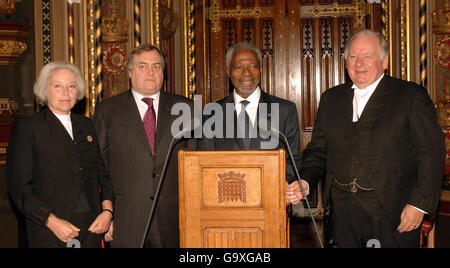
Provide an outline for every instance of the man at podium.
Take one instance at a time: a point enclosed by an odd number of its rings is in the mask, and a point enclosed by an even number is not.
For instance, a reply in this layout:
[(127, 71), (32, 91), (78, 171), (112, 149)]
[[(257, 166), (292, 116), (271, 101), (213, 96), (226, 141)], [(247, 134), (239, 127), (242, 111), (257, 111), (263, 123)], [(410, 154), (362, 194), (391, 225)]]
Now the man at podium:
[[(234, 87), (233, 93), (227, 97), (217, 102), (221, 107), (223, 112), (223, 126), (224, 132), (230, 133), (229, 127), (234, 127), (231, 133), (235, 133), (231, 139), (229, 135), (223, 135), (223, 138), (215, 136), (212, 138), (203, 138), (199, 145), (200, 149), (207, 150), (255, 150), (268, 149), (262, 146), (264, 138), (259, 135), (259, 119), (262, 114), (267, 115), (264, 121), (277, 125), (279, 131), (285, 134), (290, 144), (288, 145), (281, 140), (277, 140), (277, 146), (271, 149), (285, 148), (289, 146), (292, 152), (295, 163), (287, 155), (286, 160), (286, 179), (289, 185), (287, 188), (287, 203), (299, 204), (300, 200), (293, 192), (300, 191), (293, 166), (294, 164), (298, 164), (300, 160), (300, 143), (298, 119), (296, 105), (289, 101), (276, 97), (264, 92), (260, 87), (262, 59), (262, 55), (259, 49), (255, 45), (245, 42), (236, 44), (229, 49), (226, 54), (226, 72)], [(234, 125), (229, 125), (230, 120), (224, 119), (226, 114), (234, 114)], [(271, 111), (274, 103), (277, 111)], [(261, 106), (268, 110), (262, 113)]]

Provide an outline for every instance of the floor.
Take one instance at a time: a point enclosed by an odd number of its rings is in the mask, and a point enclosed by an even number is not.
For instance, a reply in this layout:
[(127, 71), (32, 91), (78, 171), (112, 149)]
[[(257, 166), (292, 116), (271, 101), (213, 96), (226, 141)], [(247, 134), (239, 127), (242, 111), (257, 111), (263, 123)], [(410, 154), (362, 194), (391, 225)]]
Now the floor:
[[(313, 223), (310, 219), (306, 219), (292, 218), (291, 221), (291, 248), (321, 248)], [(323, 225), (321, 221), (316, 221), (318, 231), (323, 242)]]

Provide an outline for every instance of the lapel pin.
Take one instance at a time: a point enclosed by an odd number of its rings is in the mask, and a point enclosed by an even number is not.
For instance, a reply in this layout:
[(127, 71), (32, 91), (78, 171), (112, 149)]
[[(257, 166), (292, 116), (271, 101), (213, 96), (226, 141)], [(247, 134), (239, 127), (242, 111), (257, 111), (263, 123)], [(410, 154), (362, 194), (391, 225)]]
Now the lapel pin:
[(92, 136), (88, 135), (87, 138), (88, 142), (92, 142), (93, 140)]

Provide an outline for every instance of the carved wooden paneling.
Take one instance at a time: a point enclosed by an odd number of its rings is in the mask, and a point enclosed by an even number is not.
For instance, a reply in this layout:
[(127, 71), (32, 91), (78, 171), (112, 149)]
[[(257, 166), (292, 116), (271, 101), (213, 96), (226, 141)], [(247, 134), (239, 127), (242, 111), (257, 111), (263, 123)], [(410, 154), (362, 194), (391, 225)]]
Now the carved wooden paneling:
[(315, 109), (316, 102), (315, 97), (314, 90), (316, 82), (315, 77), (314, 58), (315, 56), (313, 43), (315, 42), (314, 35), (314, 21), (311, 19), (306, 19), (301, 21), (301, 33), (302, 51), (301, 49), (302, 57), (302, 94), (301, 119), (301, 131), (311, 130), (313, 123), (313, 116)]
[(339, 80), (341, 83), (345, 82), (346, 78), (345, 79), (346, 69), (344, 55), (345, 46), (352, 33), (352, 27), (351, 18), (347, 17), (341, 17), (338, 19), (339, 23), (339, 39), (336, 45), (337, 45), (339, 49), (338, 68), (338, 72)]
[[(303, 132), (311, 132), (314, 126), (315, 116), (320, 98), (321, 94), (328, 89), (346, 81), (345, 77), (346, 71), (345, 67), (344, 52), (345, 45), (352, 32), (352, 18), (348, 16), (342, 16), (338, 17), (329, 17), (311, 18), (301, 19), (301, 37), (302, 48), (301, 52), (302, 60), (302, 109), (301, 114), (302, 122), (301, 127)], [(303, 146), (307, 140), (303, 142)]]
[(263, 231), (259, 228), (206, 228), (204, 231), (205, 240), (204, 238), (204, 248), (263, 248)]
[(273, 19), (263, 19), (262, 22), (262, 46), (263, 64), (262, 68), (263, 70), (261, 82), (261, 87), (265, 89), (268, 93), (272, 93), (270, 91), (274, 86), (274, 57), (273, 34)]
[(225, 20), (224, 23), (225, 27), (224, 25), (225, 32), (224, 37), (225, 38), (224, 42), (226, 45), (226, 49), (227, 49), (237, 42), (238, 38), (237, 21), (233, 19), (229, 20)]
[(243, 22), (243, 31), (242, 33), (243, 35), (241, 39), (245, 41), (245, 42), (254, 43), (255, 43), (256, 39), (256, 31), (255, 20), (253, 19), (244, 19)]
[(237, 4), (237, 0), (224, 0), (223, 3), (222, 2), (224, 8), (232, 8), (236, 7)]
[(12, 131), (14, 121), (21, 116), (19, 110), (17, 101), (12, 99), (4, 98), (0, 98), (0, 165), (4, 165), (6, 163), (7, 149), (10, 138)]
[(269, 6), (273, 5), (274, 1), (275, 0), (260, 0), (260, 5), (263, 6)]
[(262, 76), (262, 83), (268, 87), (269, 93), (273, 86), (274, 64), (274, 52), (273, 21), (274, 5), (273, 1), (248, 1), (225, 1), (211, 0), (209, 12), (209, 40), (205, 40), (210, 49), (206, 51), (209, 55), (211, 70), (210, 89), (203, 93), (207, 95), (206, 102), (216, 101), (227, 96), (232, 89), (228, 78), (225, 71), (225, 54), (227, 49), (236, 43), (245, 41), (254, 43), (264, 52), (264, 60)]
[(255, 7), (255, 4), (256, 0), (241, 0), (241, 6), (244, 7)]

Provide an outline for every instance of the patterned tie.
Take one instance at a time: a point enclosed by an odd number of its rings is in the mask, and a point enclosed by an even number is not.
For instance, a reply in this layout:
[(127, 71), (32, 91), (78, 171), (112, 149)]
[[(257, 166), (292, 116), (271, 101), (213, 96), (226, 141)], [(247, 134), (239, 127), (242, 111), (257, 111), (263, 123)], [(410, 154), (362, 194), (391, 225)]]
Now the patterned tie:
[(250, 121), (249, 116), (246, 110), (246, 108), (250, 102), (246, 100), (243, 100), (239, 103), (241, 103), (241, 112), (239, 116), (240, 118), (240, 122), (244, 121), (244, 137), (243, 141), (245, 149), (248, 150), (249, 150), (251, 141), (250, 136)]
[(144, 127), (153, 156), (154, 156), (155, 148), (155, 143), (156, 123), (156, 117), (154, 108), (153, 103), (153, 99), (151, 98), (143, 98), (142, 101), (146, 103), (148, 106), (148, 108), (146, 112), (144, 117), (143, 122)]

